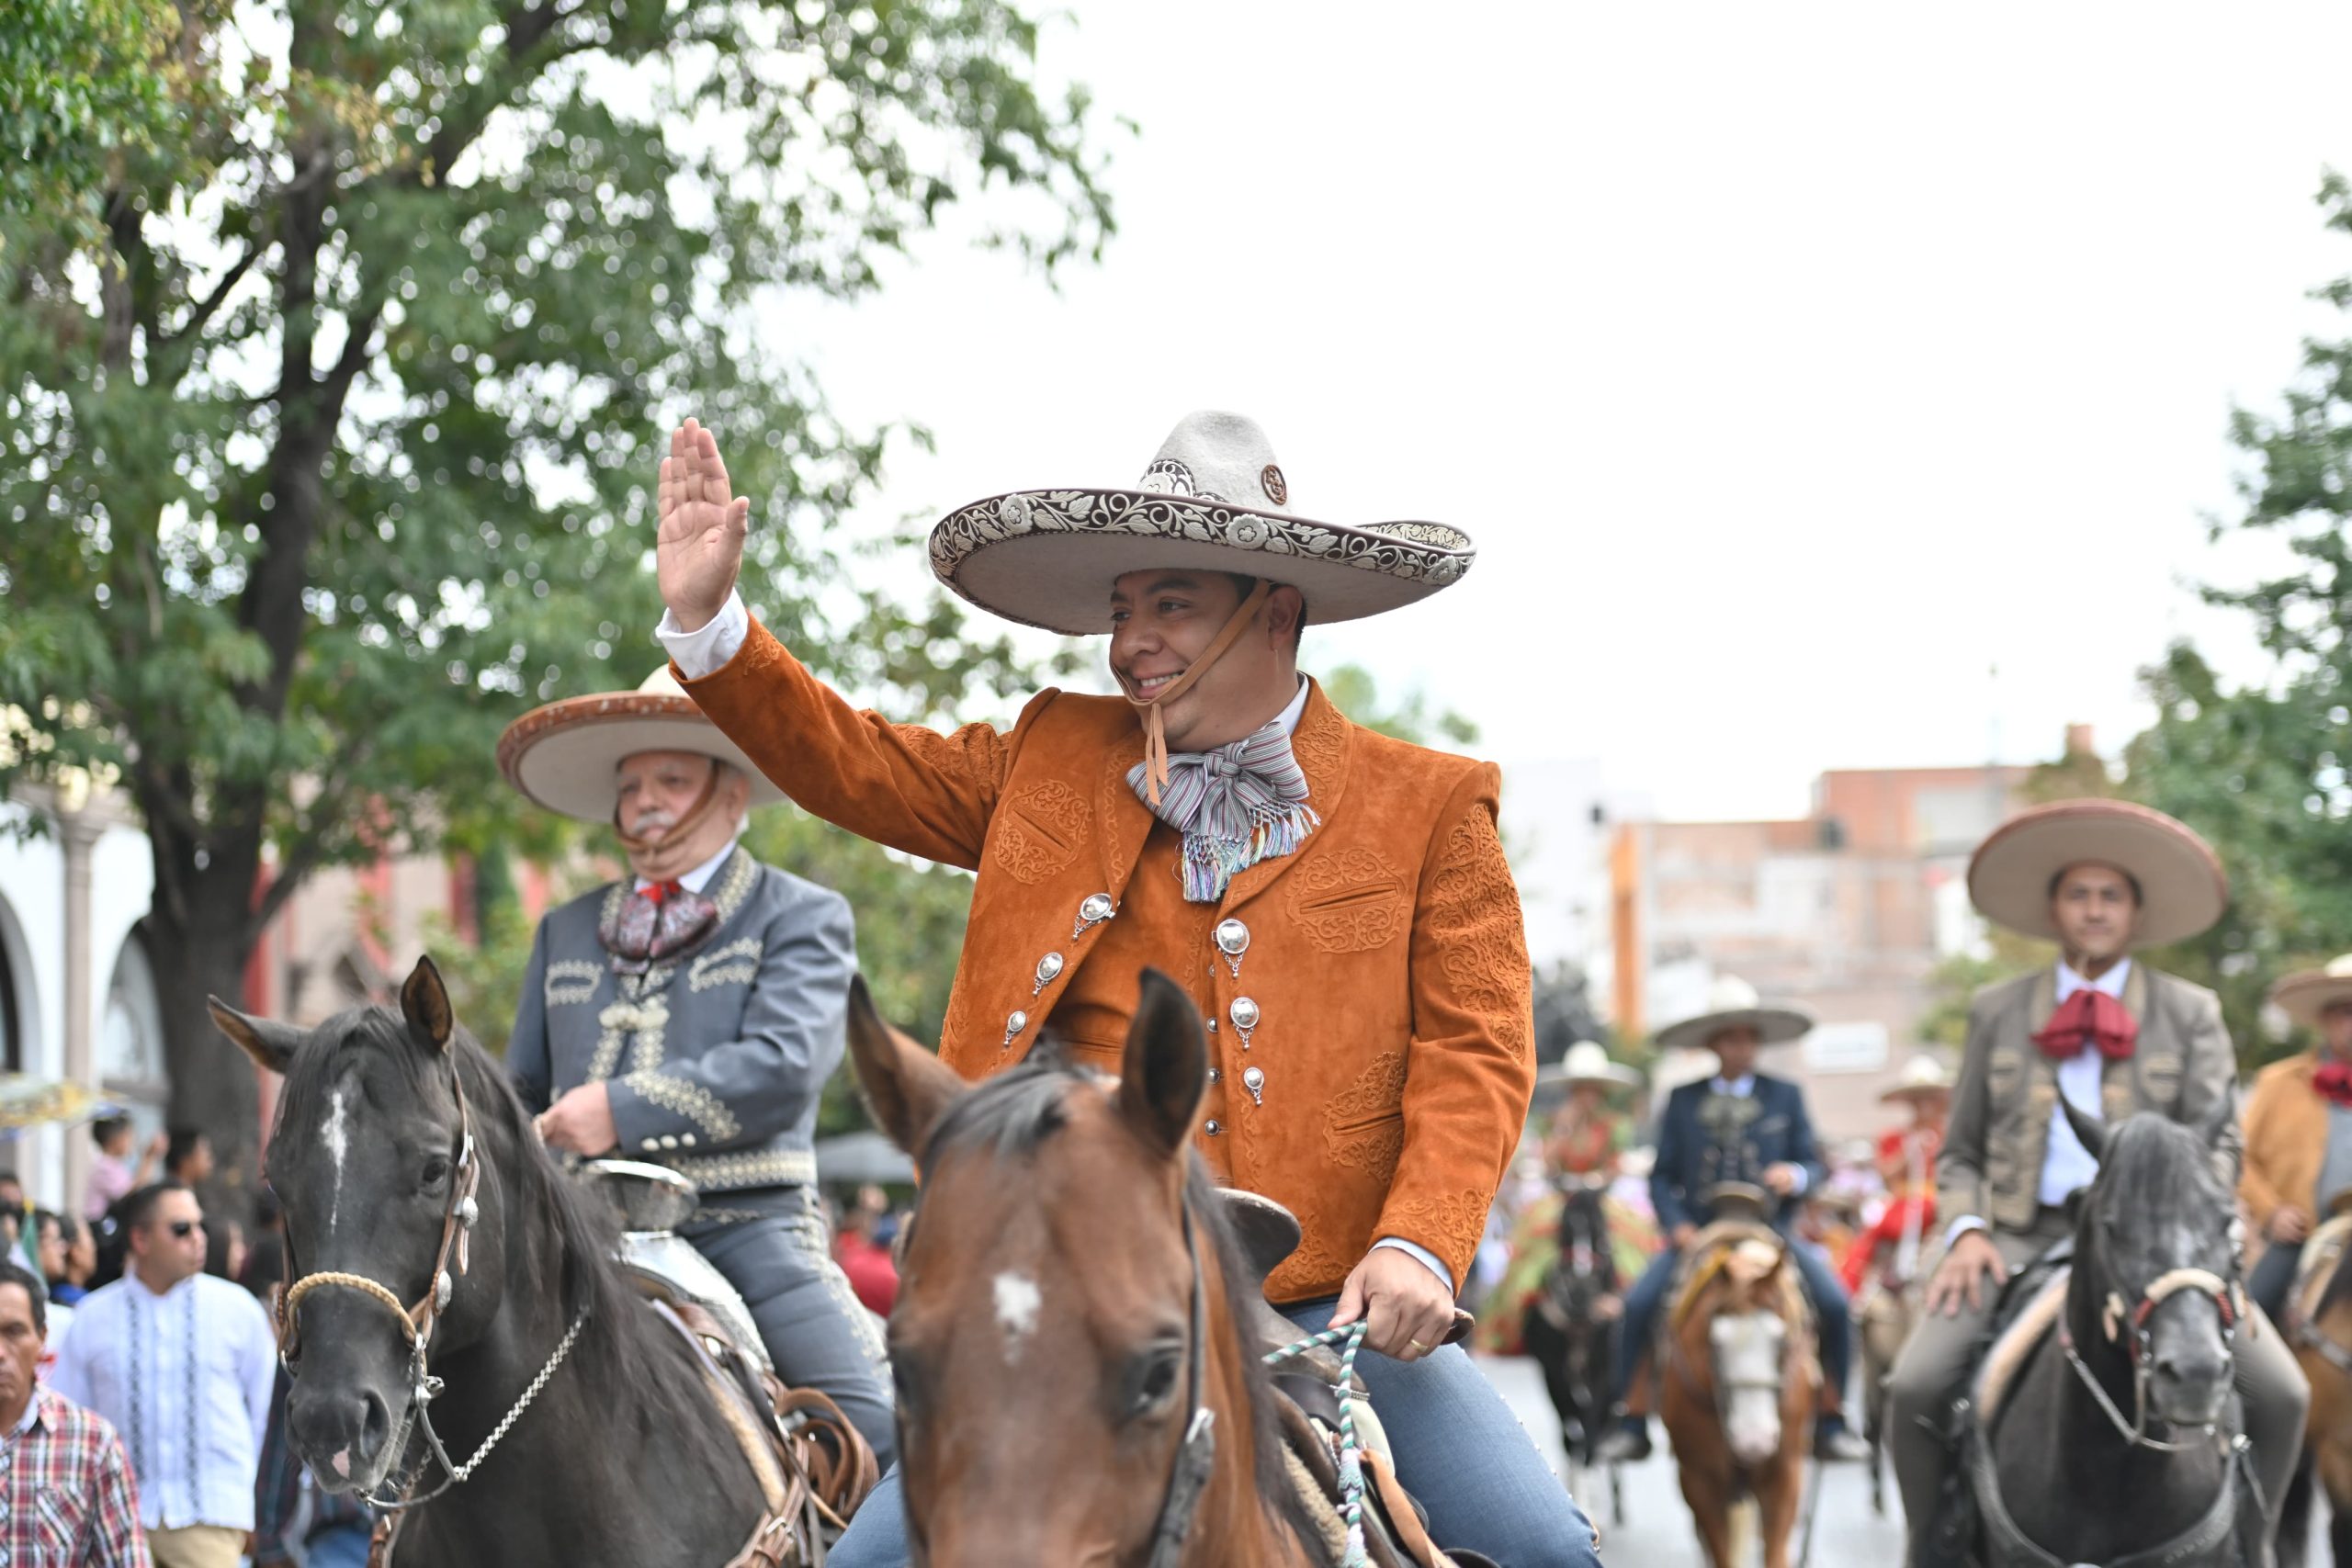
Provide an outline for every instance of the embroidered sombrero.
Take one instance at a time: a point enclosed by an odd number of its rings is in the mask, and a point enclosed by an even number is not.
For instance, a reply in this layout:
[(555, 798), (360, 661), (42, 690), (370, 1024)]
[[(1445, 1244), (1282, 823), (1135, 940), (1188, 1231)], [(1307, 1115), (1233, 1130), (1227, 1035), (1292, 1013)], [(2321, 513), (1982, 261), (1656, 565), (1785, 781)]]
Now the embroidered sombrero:
[(1470, 537), (1447, 525), (1413, 521), (1347, 525), (1308, 520), (1290, 511), (1291, 489), (1264, 433), (1254, 422), (1238, 414), (1203, 411), (1184, 417), (1134, 488), (1080, 488), (1015, 491), (965, 505), (934, 526), (928, 546), (933, 570), (958, 596), (1006, 618), (1072, 636), (1108, 632), (1110, 586), (1123, 573), (1165, 568), (1240, 573), (1295, 587), (1305, 597), (1312, 624), (1360, 618), (1412, 604), (1460, 580), (1476, 557)]
[(2352, 953), (2337, 957), (2321, 968), (2292, 973), (2279, 980), (2272, 989), (2270, 999), (2297, 1023), (2314, 1028), (2328, 1007), (2352, 1000)]
[(2228, 901), (2228, 881), (2215, 852), (2189, 828), (2162, 812), (2127, 802), (2090, 798), (2056, 802), (2029, 809), (1998, 827), (1978, 848), (1969, 868), (1968, 887), (1973, 904), (1985, 918), (2023, 936), (2058, 941), (2049, 908), (2053, 882), (2068, 866), (2089, 863), (2112, 866), (2134, 879), (2142, 898), (2135, 945), (2160, 946), (2195, 937), (2220, 919)]
[(1711, 986), (1704, 1012), (1659, 1031), (1656, 1042), (1661, 1049), (1703, 1049), (1713, 1036), (1727, 1029), (1745, 1026), (1756, 1030), (1763, 1045), (1776, 1045), (1799, 1039), (1815, 1026), (1811, 1016), (1792, 1009), (1764, 1007), (1754, 987), (1736, 976), (1718, 976)]
[(582, 820), (610, 824), (616, 809), (616, 772), (624, 758), (646, 751), (671, 750), (698, 753), (729, 763), (745, 774), (751, 784), (750, 805), (755, 807), (783, 799), (783, 794), (682, 690), (665, 663), (632, 692), (604, 693), (558, 701), (535, 709), (511, 723), (499, 741), (498, 761), (502, 773), (526, 797), (545, 807)]

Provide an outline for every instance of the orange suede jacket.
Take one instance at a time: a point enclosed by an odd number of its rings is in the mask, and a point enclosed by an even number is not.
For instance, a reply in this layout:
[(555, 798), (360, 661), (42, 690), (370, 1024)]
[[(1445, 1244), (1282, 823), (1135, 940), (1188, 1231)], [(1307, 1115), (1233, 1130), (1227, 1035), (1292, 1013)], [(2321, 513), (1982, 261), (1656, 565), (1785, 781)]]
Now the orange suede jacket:
[[(757, 621), (726, 667), (684, 685), (706, 712), (801, 807), (871, 840), (978, 873), (974, 901), (940, 1047), (943, 1059), (975, 1079), (1020, 1061), (1060, 1001), (1091, 1017), (1114, 998), (1131, 1011), (1137, 976), (1090, 971), (1093, 953), (1154, 963), (1187, 987), (1209, 1021), (1213, 1084), (1195, 1143), (1220, 1178), (1283, 1202), (1301, 1218), (1306, 1241), (1267, 1285), (1278, 1303), (1333, 1294), (1377, 1237), (1395, 1236), (1427, 1248), (1464, 1280), (1496, 1189), (1519, 1140), (1533, 1081), (1530, 973), (1519, 900), (1497, 830), (1498, 768), (1399, 742), (1350, 723), (1316, 687), (1293, 737), (1321, 823), (1299, 852), (1241, 872), (1213, 912), (1138, 878), (1174, 875), (1173, 834), (1137, 800), (1125, 775), (1142, 756), (1142, 731), (1125, 700), (1042, 692), (1006, 733), (978, 724), (945, 734), (855, 710), (815, 678)], [(1157, 909), (1152, 931), (1121, 928)], [(1243, 1090), (1255, 1066), (1263, 1098)]]

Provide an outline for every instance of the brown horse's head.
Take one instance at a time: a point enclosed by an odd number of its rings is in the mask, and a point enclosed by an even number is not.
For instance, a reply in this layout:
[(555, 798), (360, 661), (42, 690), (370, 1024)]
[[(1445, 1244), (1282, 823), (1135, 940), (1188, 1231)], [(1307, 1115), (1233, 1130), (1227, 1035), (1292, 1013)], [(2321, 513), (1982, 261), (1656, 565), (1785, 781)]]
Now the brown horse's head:
[[(918, 1562), (938, 1564), (1142, 1562), (1148, 1549), (1194, 1411), (1193, 1387), (1213, 1412), (1217, 1464), (1195, 1516), (1185, 1562), (1289, 1560), (1285, 1483), (1255, 1359), (1244, 1353), (1231, 1327), (1239, 1305), (1228, 1293), (1243, 1274), (1190, 1142), (1206, 1080), (1206, 1045), (1198, 1011), (1173, 981), (1147, 970), (1117, 1080), (1072, 1066), (1049, 1051), (976, 1088), (877, 1018), (861, 986), (853, 994), (849, 1043), (859, 1078), (880, 1123), (923, 1171), (922, 1202), (908, 1238), (890, 1335), (907, 1510)], [(1197, 1343), (1191, 1325), (1196, 1298), (1208, 1320)]]
[(1696, 1404), (1710, 1404), (1731, 1459), (1741, 1467), (1758, 1467), (1783, 1452), (1793, 1432), (1800, 1437), (1813, 1395), (1806, 1318), (1784, 1239), (1762, 1228), (1693, 1249), (1700, 1276), (1678, 1308), (1670, 1331), (1679, 1374)]

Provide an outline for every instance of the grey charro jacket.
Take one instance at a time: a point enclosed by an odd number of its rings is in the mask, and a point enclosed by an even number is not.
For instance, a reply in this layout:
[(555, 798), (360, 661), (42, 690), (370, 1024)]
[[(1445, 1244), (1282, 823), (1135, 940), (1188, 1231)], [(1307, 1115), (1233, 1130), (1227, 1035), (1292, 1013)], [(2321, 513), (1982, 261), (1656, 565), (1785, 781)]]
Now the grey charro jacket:
[[(1964, 1054), (1938, 1170), (1937, 1213), (1944, 1224), (1975, 1215), (2000, 1231), (2021, 1233), (2032, 1228), (2040, 1204), (2039, 1185), (2057, 1094), (2056, 1066), (2030, 1039), (2055, 1012), (2056, 968), (2050, 967), (1985, 987), (1973, 1000)], [(2101, 1117), (2110, 1125), (2139, 1111), (2153, 1111), (2194, 1126), (2235, 1098), (2235, 1060), (2216, 995), (2207, 989), (2133, 961), (2121, 1000), (2140, 1026), (2133, 1055), (2104, 1065)], [(2211, 1158), (2218, 1177), (2234, 1190), (2242, 1145), (2237, 1118), (2231, 1113), (2215, 1143)]]
[(841, 895), (759, 863), (739, 846), (703, 889), (719, 908), (718, 923), (697, 946), (639, 976), (615, 976), (596, 933), (605, 905), (627, 896), (629, 882), (612, 884), (548, 913), (537, 931), (507, 1053), (508, 1067), (526, 1104), (536, 1112), (566, 1089), (606, 1080), (622, 1156), (670, 1165), (708, 1192), (813, 1181), (812, 1133), (820, 1090), (843, 1055), (846, 993), (855, 964), (852, 913)]

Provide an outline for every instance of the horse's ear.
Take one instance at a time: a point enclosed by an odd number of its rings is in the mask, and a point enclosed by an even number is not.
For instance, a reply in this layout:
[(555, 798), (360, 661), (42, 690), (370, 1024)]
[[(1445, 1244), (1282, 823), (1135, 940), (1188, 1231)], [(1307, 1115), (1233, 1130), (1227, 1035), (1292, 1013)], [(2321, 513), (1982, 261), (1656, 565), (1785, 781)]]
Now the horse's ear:
[(411, 1028), (437, 1050), (447, 1050), (454, 1031), (454, 1016), (444, 982), (429, 954), (422, 954), (401, 991), (401, 1012)]
[(208, 1009), (218, 1030), (241, 1047), (260, 1068), (283, 1076), (287, 1071), (296, 1051), (309, 1032), (298, 1027), (242, 1013), (214, 997), (208, 996)]
[(969, 1089), (960, 1076), (935, 1055), (886, 1022), (876, 1010), (862, 976), (854, 976), (850, 986), (847, 1014), (848, 1046), (856, 1078), (876, 1122), (896, 1145), (910, 1156), (919, 1156), (942, 1113)]
[(2059, 1100), (2070, 1126), (2077, 1139), (2096, 1161), (2103, 1160), (2108, 1135), (2108, 1130), (2104, 1122), (2083, 1111), (2061, 1090)]
[(1206, 1085), (1206, 1041), (1200, 1016), (1190, 998), (1176, 982), (1157, 969), (1144, 969), (1139, 1001), (1125, 1040), (1118, 1101), (1124, 1116), (1148, 1144), (1172, 1158), (1186, 1146)]

